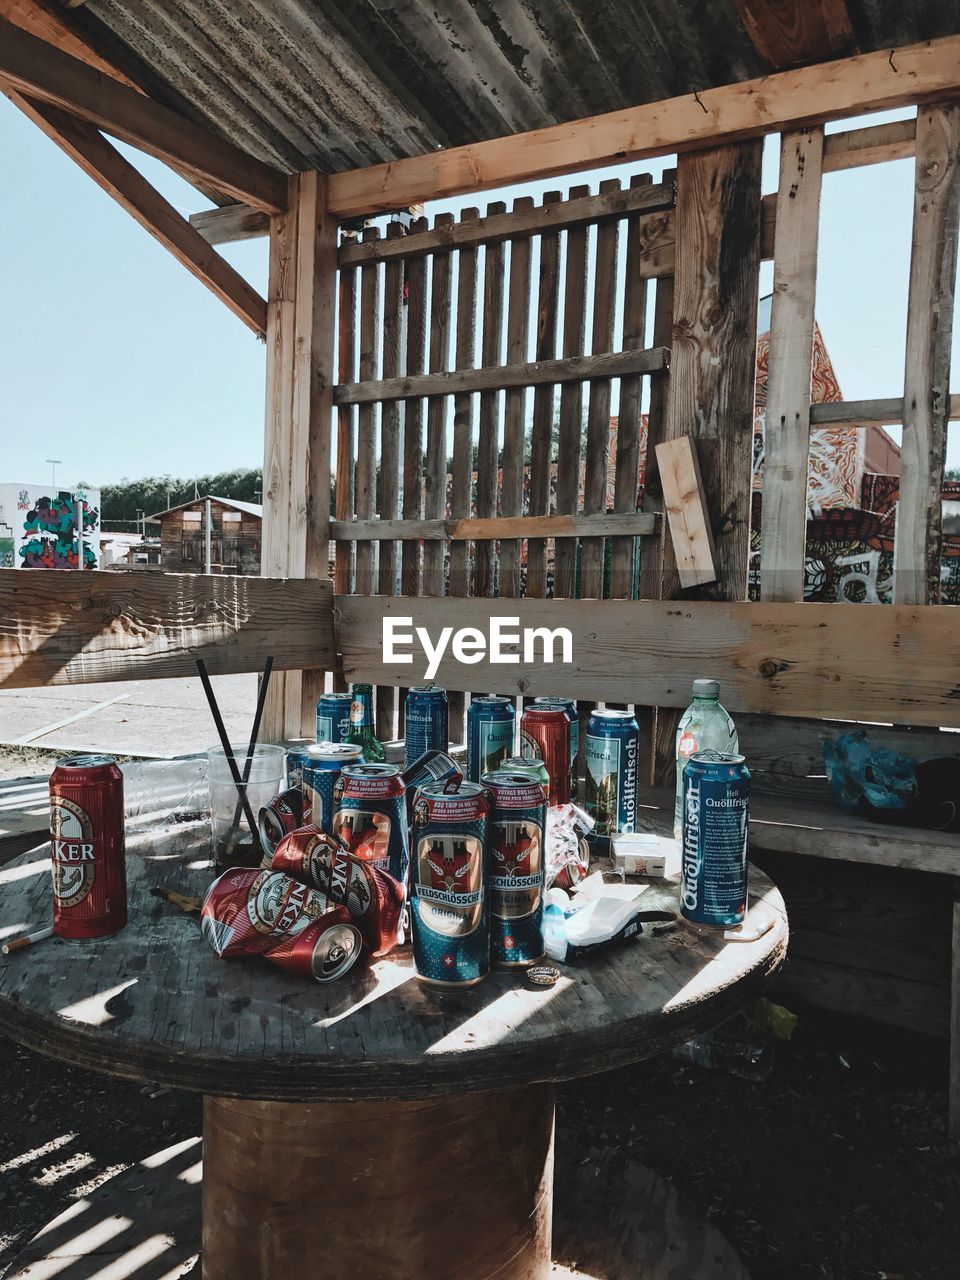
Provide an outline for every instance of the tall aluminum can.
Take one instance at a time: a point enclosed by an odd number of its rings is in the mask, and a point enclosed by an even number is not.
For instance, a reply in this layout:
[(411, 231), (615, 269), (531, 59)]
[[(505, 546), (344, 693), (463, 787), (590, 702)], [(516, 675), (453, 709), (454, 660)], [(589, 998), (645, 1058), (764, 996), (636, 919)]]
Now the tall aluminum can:
[(486, 856), (488, 799), (482, 786), (465, 781), (458, 792), (450, 795), (438, 784), (421, 787), (415, 799), (410, 897), (414, 961), (418, 976), (426, 984), (445, 987), (464, 987), (478, 982), (488, 973), (490, 964), (490, 927)]
[(496, 769), (502, 760), (514, 754), (516, 727), (516, 713), (513, 701), (509, 698), (496, 695), (481, 695), (472, 699), (467, 714), (467, 776), (469, 781), (478, 782), (482, 774)]
[(387, 871), (402, 884), (406, 884), (409, 862), (408, 826), (403, 781), (398, 766), (383, 764), (355, 764), (345, 766), (334, 786), (332, 834), (340, 839), (350, 853)]
[(487, 791), (490, 806), (487, 837), (491, 927), (491, 962), (495, 968), (525, 967), (544, 956), (545, 826), (547, 796), (542, 784), (524, 773), (513, 773), (501, 768), (483, 776), (482, 782)]
[(114, 758), (104, 755), (80, 754), (58, 759), (49, 780), (53, 874), (53, 925), (56, 935), (67, 938), (89, 938), (114, 934), (127, 924), (125, 858), (123, 775)]
[(750, 774), (743, 755), (707, 750), (690, 756), (683, 770), (683, 797), (681, 863), (681, 915), (690, 922), (701, 927), (723, 929), (742, 923), (746, 910), (748, 870), (748, 837)]
[(520, 773), (530, 777), (543, 786), (545, 794), (549, 795), (550, 777), (543, 759), (524, 756), (511, 756), (504, 760), (498, 767), (496, 772)]
[(404, 705), (405, 745), (404, 752), (404, 769), (409, 769), (411, 765), (428, 751), (449, 752), (448, 701), (446, 690), (431, 684), (411, 687), (408, 691)]
[(332, 830), (333, 794), (335, 785), (345, 765), (363, 763), (362, 749), (359, 745), (347, 743), (325, 742), (309, 745), (302, 753), (302, 768), (301, 787), (303, 795), (303, 824), (312, 824), (328, 834)]
[(537, 696), (533, 701), (533, 707), (553, 707), (565, 710), (570, 722), (570, 800), (575, 801), (577, 794), (577, 766), (579, 751), (579, 718), (578, 705), (575, 700), (557, 696)]
[(595, 834), (604, 835), (634, 832), (636, 824), (638, 767), (640, 742), (637, 721), (630, 711), (595, 708), (588, 721), (585, 744), (585, 807), (596, 823)]
[(552, 805), (564, 804), (570, 801), (570, 747), (571, 723), (567, 711), (557, 706), (546, 707), (533, 705), (523, 713), (520, 726), (521, 754), (534, 759), (542, 759), (550, 778), (548, 801)]
[(352, 700), (352, 694), (346, 692), (324, 693), (317, 703), (316, 714), (316, 742), (342, 742), (346, 740), (350, 725), (350, 711)]

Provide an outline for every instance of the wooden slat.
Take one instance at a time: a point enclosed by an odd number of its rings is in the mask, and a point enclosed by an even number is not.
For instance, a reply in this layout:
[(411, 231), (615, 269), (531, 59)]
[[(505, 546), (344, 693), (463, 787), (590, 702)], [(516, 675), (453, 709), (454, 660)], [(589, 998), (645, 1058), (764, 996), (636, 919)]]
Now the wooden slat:
[(269, 655), (278, 671), (333, 664), (335, 657), (331, 584), (327, 581), (304, 581), (212, 575), (124, 574), (101, 570), (80, 574), (0, 570), (0, 688), (7, 689), (196, 675), (196, 659), (201, 656), (212, 674), (259, 671)]
[[(424, 410), (423, 400), (411, 400), (405, 405), (403, 455), (403, 516), (405, 521), (421, 519), (423, 514)], [(426, 263), (423, 257), (404, 262), (406, 289), (406, 330), (405, 373), (416, 374), (425, 369), (427, 350), (426, 327)], [(415, 596), (420, 593), (421, 569), (421, 549), (414, 541), (402, 545), (401, 594)], [(412, 224), (413, 229), (427, 225), (425, 218)]]
[(782, 135), (779, 191), (791, 197), (778, 199), (764, 450), (764, 522), (761, 543), (761, 595), (766, 600), (802, 600), (803, 594), (807, 507), (807, 480), (810, 436), (811, 358), (813, 343), (822, 166), (823, 132), (820, 127)]
[[(474, 407), (472, 394), (462, 393), (454, 397), (454, 423), (450, 515), (455, 522), (470, 515), (474, 433)], [(472, 369), (475, 363), (476, 347), (477, 259), (475, 247), (460, 249), (458, 257), (458, 278), (455, 363), (457, 369)], [(451, 595), (468, 595), (470, 547), (466, 541), (460, 541), (450, 552), (449, 590)], [(468, 224), (479, 217), (478, 209), (465, 209), (460, 218)], [(451, 708), (451, 717), (456, 720), (456, 708)]]
[(854, 34), (844, 0), (751, 0), (734, 0), (734, 4), (749, 37), (758, 54), (774, 68), (779, 69), (830, 58), (841, 52), (850, 52), (854, 46)]
[(960, 900), (955, 900), (953, 906), (951, 940), (951, 987), (949, 1085), (948, 1100), (948, 1134), (954, 1142), (960, 1140)]
[(899, 48), (892, 59), (888, 49), (797, 69), (549, 127), (524, 134), (456, 147), (331, 176), (331, 212), (346, 218), (474, 191), (603, 165), (702, 148), (861, 113), (945, 98), (960, 88), (960, 35)]
[[(667, 437), (667, 400), (670, 380), (662, 378), (653, 380), (651, 387), (644, 469), (645, 479), (643, 504), (644, 510), (652, 514), (662, 513), (663, 505), (656, 459), (656, 445)], [(652, 339), (655, 344), (673, 346), (673, 315), (675, 288), (674, 276), (670, 275), (657, 279), (654, 302)], [(638, 583), (639, 598), (659, 599), (662, 588), (664, 542), (657, 540), (643, 546), (640, 553), (640, 571)]]
[(67, 111), (193, 177), (207, 181), (224, 193), (270, 213), (282, 212), (287, 198), (287, 177), (193, 122), (11, 24), (0, 20), (0, 86)]
[(827, 135), (824, 140), (823, 157), (823, 172), (840, 171), (855, 167), (912, 157), (915, 153), (916, 135), (916, 119), (908, 119), (877, 125), (862, 127)]
[[(582, 387), (580, 382), (566, 382), (561, 387), (558, 429), (556, 511), (558, 515), (573, 515), (578, 511), (582, 413)], [(562, 334), (562, 351), (565, 358), (581, 359), (585, 349), (587, 280), (587, 232), (585, 226), (568, 231), (566, 236)], [(568, 598), (575, 594), (576, 544), (563, 542), (554, 549), (554, 596)], [(578, 198), (590, 189), (584, 186), (570, 189), (570, 198)]]
[(230, 204), (223, 207), (204, 211), (191, 215), (189, 221), (196, 231), (211, 245), (230, 243), (263, 236), (269, 233), (269, 218), (262, 211), (245, 204)]
[(940, 596), (942, 513), (942, 490), (949, 410), (950, 363), (957, 261), (958, 219), (960, 215), (960, 104), (919, 109), (917, 121), (917, 151), (904, 384), (901, 479), (895, 539), (893, 596), (896, 603), (936, 603)]
[[(490, 519), (497, 515), (500, 396), (495, 390), (480, 394), (477, 460), (476, 516), (481, 519)], [(504, 276), (505, 254), (504, 241), (486, 245), (484, 258), (483, 311), (481, 355), (482, 365), (487, 368), (500, 364), (502, 357), (503, 324), (505, 299)], [(496, 548), (489, 540), (476, 543), (474, 551), (474, 595), (489, 596), (494, 595), (496, 578), (494, 566)], [(489, 205), (486, 221), (503, 213), (507, 207), (502, 201)]]
[[(380, 459), (376, 508), (381, 519), (394, 520), (399, 516), (400, 484), (400, 450), (401, 408), (396, 401), (382, 407)], [(397, 376), (401, 371), (401, 337), (403, 310), (403, 259), (393, 259), (384, 268), (384, 284), (382, 373), (384, 377)], [(380, 594), (397, 595), (397, 576), (399, 565), (399, 548), (393, 539), (379, 541), (378, 590)], [(396, 690), (388, 686), (379, 686), (376, 695), (376, 730), (381, 742), (396, 738), (395, 710)], [(402, 229), (399, 223), (390, 223), (387, 228), (388, 244), (402, 236)]]
[[(427, 442), (424, 481), (425, 496), (424, 515), (431, 519), (444, 519), (446, 515), (446, 440), (447, 406), (445, 398), (437, 397), (429, 402), (427, 420)], [(432, 259), (431, 297), (429, 327), (429, 367), (432, 373), (444, 371), (448, 367), (453, 259), (452, 253), (436, 253)], [(423, 549), (423, 588), (426, 594), (443, 594), (445, 588), (444, 545), (430, 542)], [(439, 214), (435, 223), (446, 227), (454, 222), (451, 214)], [(452, 375), (461, 378), (468, 375)]]
[(681, 587), (685, 589), (717, 581), (713, 539), (695, 442), (690, 436), (682, 436), (657, 445), (658, 469), (673, 550), (673, 556)]
[(659, 527), (657, 516), (641, 513), (618, 514), (534, 516), (450, 519), (357, 520), (331, 523), (331, 538), (341, 541), (380, 540), (387, 538), (402, 540), (443, 541), (495, 540), (501, 538), (557, 537), (566, 538), (590, 536), (599, 537), (617, 534), (621, 536), (647, 536), (655, 534)]
[[(551, 502), (551, 466), (556, 395), (554, 384), (540, 384), (534, 391), (531, 433), (530, 482), (530, 516), (542, 516), (549, 514)], [(539, 242), (539, 268), (535, 358), (539, 362), (557, 358), (560, 270), (560, 233), (552, 230), (541, 235)], [(527, 546), (527, 568), (526, 595), (531, 598), (545, 598), (547, 591), (547, 543), (541, 539), (530, 539)], [(544, 193), (544, 208), (562, 201), (560, 191)]]
[[(502, 478), (500, 508), (503, 518), (513, 518), (522, 515), (523, 499), (523, 472), (526, 410), (526, 394), (521, 384), (512, 384), (505, 394)], [(511, 240), (507, 307), (506, 368), (522, 366), (528, 353), (531, 268), (531, 242), (529, 236)], [(499, 555), (499, 595), (506, 597), (520, 596), (520, 543), (517, 539), (501, 540)], [(533, 208), (532, 197), (521, 197), (514, 201), (513, 211), (521, 215)]]
[[(593, 380), (589, 389), (583, 506), (584, 514), (596, 514), (606, 510), (606, 492), (609, 450), (611, 387), (610, 380)], [(594, 265), (592, 348), (593, 353), (610, 351), (614, 345), (614, 326), (618, 277), (619, 223), (608, 223), (598, 227), (592, 258)], [(581, 565), (579, 595), (585, 598), (601, 599), (603, 595), (604, 543), (602, 539), (588, 539), (580, 543)], [(619, 187), (619, 180), (606, 180), (599, 185), (602, 194)]]
[[(520, 628), (570, 628), (574, 662), (544, 662), (539, 641), (532, 661), (507, 664), (484, 661), (464, 666), (446, 649), (435, 679), (448, 688), (496, 688), (505, 693), (560, 694), (575, 698), (682, 708), (689, 702), (691, 673), (708, 671), (721, 682), (727, 709), (781, 715), (859, 717), (867, 706), (879, 720), (960, 727), (960, 704), (955, 694), (960, 665), (960, 629), (951, 610), (936, 606), (792, 604), (707, 601), (607, 601), (601, 611), (592, 601), (441, 599), (418, 600), (415, 621), (436, 640), (442, 627), (475, 627), (488, 634), (490, 617), (519, 619)], [(410, 601), (338, 596), (345, 669), (358, 679), (410, 681), (423, 675), (425, 660), (414, 640), (414, 664), (384, 662), (382, 620), (410, 614)]]
[(34, 102), (16, 94), (11, 96), (21, 110), (87, 174), (240, 319), (260, 337), (265, 337), (267, 322), (267, 302), (225, 259), (215, 251), (191, 225), (95, 127), (54, 107)]
[(137, 87), (125, 74), (103, 57), (87, 43), (82, 34), (71, 25), (66, 16), (39, 0), (0, 0), (0, 17), (86, 64), (99, 72), (133, 88)]
[[(381, 322), (381, 283), (378, 264), (372, 264), (360, 269), (359, 364), (360, 380), (374, 380), (377, 375)], [(355, 512), (358, 519), (369, 519), (374, 516), (376, 489), (376, 444), (377, 428), (375, 403), (365, 402), (359, 407), (355, 483)], [(360, 542), (356, 550), (356, 590), (363, 594), (373, 594), (375, 588), (373, 546), (368, 542)], [(380, 240), (380, 229), (372, 228), (364, 232), (364, 239)]]
[(499, 205), (481, 219), (463, 220), (408, 235), (401, 246), (382, 242), (375, 247), (347, 241), (340, 249), (340, 265), (351, 265), (403, 255), (408, 256), (483, 244), (493, 244), (523, 236), (621, 217), (629, 213), (665, 209), (675, 203), (673, 183), (665, 183), (612, 190), (559, 203), (545, 201), (542, 206), (534, 206), (532, 199), (506, 213)]
[[(338, 407), (334, 509), (337, 522), (349, 521), (354, 515), (355, 448), (355, 408), (347, 405)], [(356, 317), (359, 294), (359, 272), (355, 269), (341, 269), (339, 291), (339, 380), (352, 380), (356, 375), (358, 352)], [(338, 593), (345, 594), (353, 589), (353, 565), (355, 550), (351, 545), (338, 542), (335, 549), (334, 587)]]

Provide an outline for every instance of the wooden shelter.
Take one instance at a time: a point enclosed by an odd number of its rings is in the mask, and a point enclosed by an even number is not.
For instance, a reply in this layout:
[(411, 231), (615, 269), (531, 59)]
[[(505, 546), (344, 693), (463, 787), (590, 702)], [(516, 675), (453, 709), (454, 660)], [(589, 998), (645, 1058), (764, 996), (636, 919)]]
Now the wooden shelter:
[[(266, 715), (270, 736), (307, 734), (325, 675), (375, 682), (381, 734), (402, 734), (396, 691), (421, 671), (383, 657), (382, 618), (413, 615), (417, 625), (486, 628), (491, 617), (572, 631), (572, 663), (442, 661), (437, 679), (464, 699), (470, 690), (558, 694), (636, 704), (647, 736), (651, 808), (671, 781), (674, 725), (695, 673), (719, 677), (755, 774), (755, 853), (784, 885), (794, 930), (787, 982), (825, 1005), (941, 1035), (953, 1024), (953, 1116), (960, 1127), (960, 909), (953, 903), (960, 859), (956, 836), (850, 820), (828, 800), (819, 751), (838, 719), (871, 722), (871, 739), (921, 757), (957, 754), (960, 625), (938, 598), (942, 484), (947, 425), (957, 409), (949, 384), (960, 187), (960, 39), (952, 6), (861, 0), (739, 0), (510, 4), (408, 5), (179, 4), (98, 0), (79, 6), (0, 0), (0, 88), (267, 343), (262, 578), (3, 575), (0, 675), (3, 687), (190, 673), (199, 653), (213, 672), (253, 670), (271, 653), (279, 670)], [(903, 397), (810, 406), (820, 189), (825, 173), (915, 155), (915, 191)], [(811, 431), (847, 423), (904, 426), (892, 606), (802, 604), (806, 467)], [(761, 603), (747, 603), (756, 316), (761, 260), (775, 263), (768, 380)], [(674, 153), (677, 165), (656, 183), (642, 176), (479, 208), (484, 190)], [(219, 208), (186, 220), (156, 193), (104, 135), (137, 145), (215, 195)], [(270, 284), (264, 299), (215, 251), (216, 243), (262, 233), (270, 236)], [(478, 205), (463, 212), (355, 232), (369, 217), (469, 193)], [(824, 132), (828, 121), (913, 105), (916, 119)], [(780, 134), (780, 190), (761, 199), (761, 140)], [(648, 381), (650, 425), (645, 509), (637, 511), (639, 417)], [(614, 512), (605, 499), (612, 383), (620, 392)], [(554, 418), (559, 431), (556, 501), (549, 481)], [(545, 544), (555, 539), (552, 599), (547, 597)], [(331, 540), (337, 549), (335, 582), (324, 579)], [(335, 514), (328, 512), (329, 472), (335, 471)]]

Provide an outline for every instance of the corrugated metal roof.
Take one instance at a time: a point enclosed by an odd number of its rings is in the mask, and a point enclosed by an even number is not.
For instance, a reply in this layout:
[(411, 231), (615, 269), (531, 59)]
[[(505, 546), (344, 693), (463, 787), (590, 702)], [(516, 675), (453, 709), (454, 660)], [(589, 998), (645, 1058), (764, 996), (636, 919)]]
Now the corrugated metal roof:
[(219, 504), (224, 507), (262, 518), (263, 510), (262, 505), (213, 495), (205, 495), (199, 498), (182, 503), (146, 517), (146, 522), (156, 522), (163, 516), (179, 511), (201, 506), (208, 500)]

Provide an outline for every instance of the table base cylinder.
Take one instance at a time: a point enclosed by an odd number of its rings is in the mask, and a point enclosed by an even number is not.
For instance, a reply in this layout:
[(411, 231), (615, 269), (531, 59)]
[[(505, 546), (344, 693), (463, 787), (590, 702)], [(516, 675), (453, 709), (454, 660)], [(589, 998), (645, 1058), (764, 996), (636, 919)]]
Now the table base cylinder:
[(546, 1280), (550, 1270), (554, 1100), (552, 1086), (537, 1085), (507, 1092), (418, 1101), (339, 1103), (276, 1103), (206, 1097), (204, 1103), (203, 1280), (286, 1280), (291, 1277), (349, 1280), (390, 1275), (391, 1280)]

